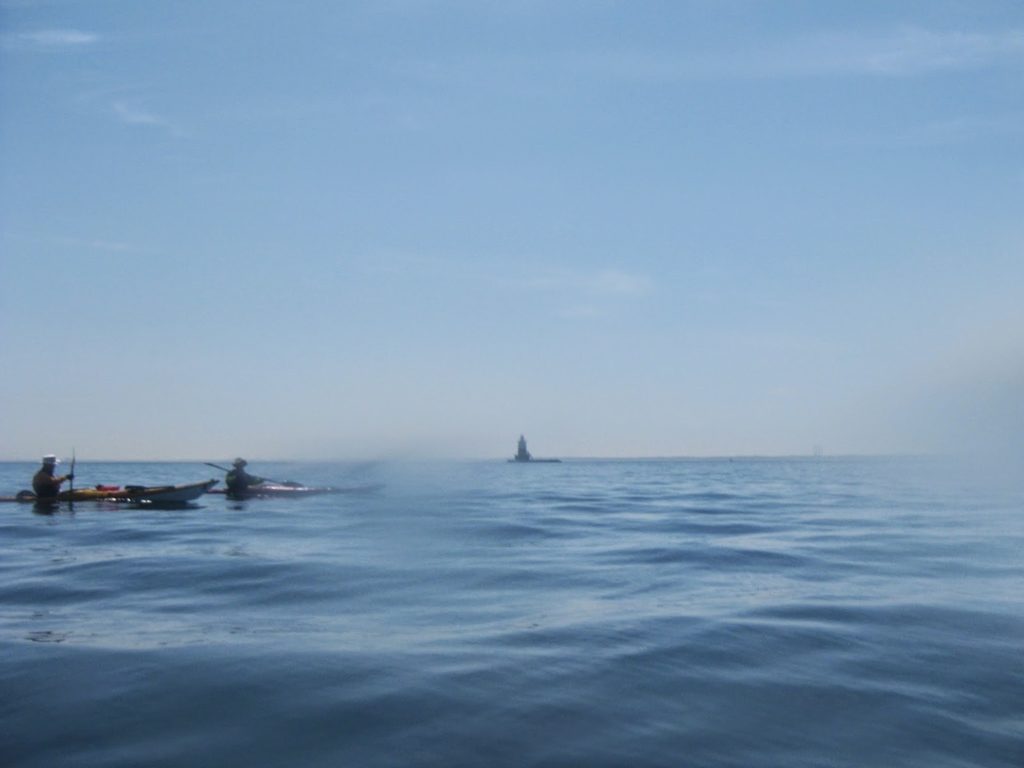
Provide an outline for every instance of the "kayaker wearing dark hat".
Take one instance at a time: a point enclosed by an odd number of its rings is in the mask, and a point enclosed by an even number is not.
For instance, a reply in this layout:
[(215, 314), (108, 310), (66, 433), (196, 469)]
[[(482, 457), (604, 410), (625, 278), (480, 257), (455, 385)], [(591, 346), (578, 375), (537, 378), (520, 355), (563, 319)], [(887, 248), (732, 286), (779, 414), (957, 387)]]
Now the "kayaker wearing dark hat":
[(244, 496), (249, 488), (264, 482), (263, 478), (247, 473), (244, 468), (247, 466), (247, 462), (241, 458), (236, 458), (233, 464), (233, 469), (227, 473), (225, 481), (228, 494), (239, 496)]
[(54, 454), (48, 454), (42, 458), (42, 466), (33, 477), (32, 486), (37, 498), (41, 500), (54, 500), (58, 498), (60, 487), (63, 482), (74, 478), (73, 472), (62, 476), (55, 476), (55, 469), (59, 461)]

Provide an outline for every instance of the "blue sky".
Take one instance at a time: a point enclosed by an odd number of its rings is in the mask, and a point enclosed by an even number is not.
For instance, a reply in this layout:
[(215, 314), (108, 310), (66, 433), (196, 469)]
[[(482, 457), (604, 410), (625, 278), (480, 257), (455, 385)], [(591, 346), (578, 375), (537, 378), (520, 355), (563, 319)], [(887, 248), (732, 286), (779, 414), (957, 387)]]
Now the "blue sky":
[(971, 444), (1017, 444), (1024, 429), (1024, 194), (1024, 4), (997, 0), (905, 2), (409, 0), (284, 3), (0, 0), (0, 390), (1, 458), (29, 458), (50, 451), (100, 458), (369, 458), (412, 455), (492, 457), (510, 454), (521, 431), (537, 455), (590, 456), (723, 455), (927, 451)]

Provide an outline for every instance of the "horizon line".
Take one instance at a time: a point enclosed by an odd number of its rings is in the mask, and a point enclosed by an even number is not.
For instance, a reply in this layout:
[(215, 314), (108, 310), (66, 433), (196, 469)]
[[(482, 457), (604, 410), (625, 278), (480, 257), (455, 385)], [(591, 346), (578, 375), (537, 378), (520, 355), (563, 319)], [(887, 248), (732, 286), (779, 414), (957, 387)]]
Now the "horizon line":
[[(579, 455), (534, 457), (536, 463), (545, 463), (545, 459), (557, 459), (562, 462), (607, 461), (676, 461), (725, 460), (809, 459), (864, 458), (918, 458), (951, 456), (955, 454), (931, 452), (847, 452), (818, 454), (810, 453), (748, 453), (701, 455), (694, 454), (618, 456)], [(390, 456), (384, 457), (343, 458), (339, 457), (323, 458), (274, 458), (258, 457), (245, 460), (249, 463), (343, 463), (360, 464), (418, 462), (498, 462), (513, 461), (511, 456), (474, 457), (446, 456), (431, 457), (419, 456)], [(213, 463), (204, 458), (175, 458), (171, 459), (151, 458), (120, 458), (102, 457), (93, 459), (76, 459), (77, 463), (149, 463), (204, 464)], [(0, 458), (0, 463), (39, 463), (40, 458)], [(61, 459), (61, 464), (70, 464), (69, 460)], [(222, 458), (222, 462), (231, 461)], [(532, 462), (514, 462), (523, 464)]]

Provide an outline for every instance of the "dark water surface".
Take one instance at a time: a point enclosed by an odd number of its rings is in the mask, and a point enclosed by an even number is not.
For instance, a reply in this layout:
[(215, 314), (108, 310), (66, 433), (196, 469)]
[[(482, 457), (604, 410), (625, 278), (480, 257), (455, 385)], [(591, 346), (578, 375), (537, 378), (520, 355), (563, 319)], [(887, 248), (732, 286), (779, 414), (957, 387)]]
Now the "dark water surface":
[[(886, 766), (1018, 768), (1024, 764), (1024, 491), (971, 477), (937, 460), (795, 460), (583, 461), (527, 466), (490, 462), (425, 465), (259, 465), (257, 473), (316, 484), (384, 484), (377, 493), (238, 503), (210, 495), (191, 508), (165, 511), (81, 503), (49, 516), (19, 504), (0, 504), (0, 763), (7, 767), (110, 766)], [(217, 474), (199, 464), (80, 464), (77, 484), (191, 482)], [(27, 487), (35, 464), (0, 464), (0, 494)]]

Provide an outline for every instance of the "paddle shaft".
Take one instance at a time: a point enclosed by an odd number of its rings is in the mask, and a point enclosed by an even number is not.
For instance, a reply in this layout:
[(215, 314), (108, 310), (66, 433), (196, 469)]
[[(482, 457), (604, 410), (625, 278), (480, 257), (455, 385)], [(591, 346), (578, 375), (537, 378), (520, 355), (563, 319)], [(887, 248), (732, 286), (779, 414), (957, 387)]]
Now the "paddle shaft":
[[(216, 468), (225, 472), (230, 472), (234, 470), (232, 470), (213, 463), (208, 462), (204, 462), (204, 464), (211, 467)], [(280, 485), (286, 485), (290, 483), (284, 483), (277, 481), (264, 478), (263, 477), (264, 481)]]
[(74, 486), (74, 476), (76, 459), (75, 450), (73, 447), (72, 456), (71, 469), (69, 475), (69, 494), (68, 496), (69, 508), (73, 508)]

